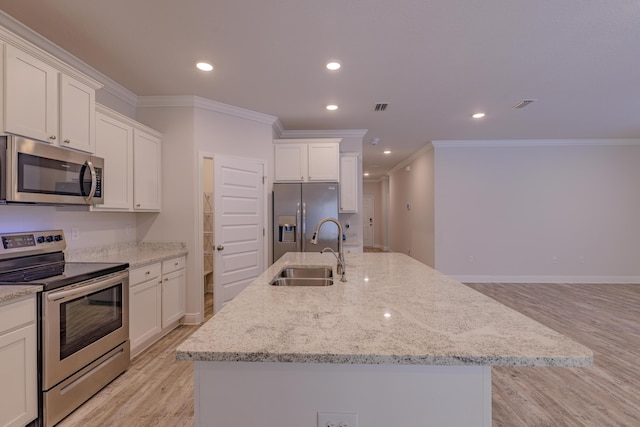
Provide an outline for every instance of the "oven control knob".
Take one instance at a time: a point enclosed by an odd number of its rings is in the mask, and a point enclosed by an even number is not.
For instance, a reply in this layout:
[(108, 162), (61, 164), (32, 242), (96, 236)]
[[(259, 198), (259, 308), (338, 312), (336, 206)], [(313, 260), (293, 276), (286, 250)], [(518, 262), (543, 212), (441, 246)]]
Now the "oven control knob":
[(61, 241), (62, 239), (62, 235), (55, 235), (54, 238), (55, 241)]
[(36, 240), (38, 244), (39, 243), (43, 243), (45, 241), (45, 237), (43, 236), (38, 236)]
[(50, 236), (46, 236), (46, 241), (48, 242), (52, 242), (53, 240), (53, 236), (49, 235)]

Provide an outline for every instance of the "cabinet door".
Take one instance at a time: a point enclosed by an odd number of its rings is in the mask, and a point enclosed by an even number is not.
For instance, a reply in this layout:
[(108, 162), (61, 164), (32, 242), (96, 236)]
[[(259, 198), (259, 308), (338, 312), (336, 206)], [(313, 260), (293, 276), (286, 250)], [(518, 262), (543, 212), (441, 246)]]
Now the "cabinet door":
[(161, 287), (158, 277), (146, 282), (130, 287), (130, 311), (129, 322), (131, 353), (133, 355), (145, 344), (149, 342), (161, 332)]
[(72, 148), (91, 153), (95, 153), (95, 90), (88, 86), (66, 75), (62, 74), (60, 78), (60, 145), (65, 147)]
[(134, 129), (134, 210), (149, 211), (159, 211), (161, 206), (161, 141), (157, 138), (149, 134)]
[(185, 270), (182, 269), (163, 276), (162, 287), (162, 328), (168, 327), (173, 323), (181, 319), (185, 313)]
[(96, 206), (95, 210), (132, 210), (133, 204), (133, 128), (115, 119), (100, 113), (96, 113), (96, 155), (103, 158), (105, 162), (103, 179), (104, 197), (104, 204)]
[(282, 143), (274, 145), (275, 167), (275, 181), (302, 182), (307, 180), (307, 144)]
[(37, 417), (37, 365), (36, 326), (36, 306), (35, 295), (21, 301), (0, 304), (0, 426), (24, 426)]
[(5, 48), (5, 132), (24, 136), (47, 142), (55, 142), (58, 136), (58, 71), (47, 64), (8, 44)]
[(308, 181), (326, 181), (337, 182), (340, 178), (340, 164), (339, 143), (310, 143), (308, 146)]
[(358, 213), (358, 156), (342, 156), (340, 162), (340, 213)]

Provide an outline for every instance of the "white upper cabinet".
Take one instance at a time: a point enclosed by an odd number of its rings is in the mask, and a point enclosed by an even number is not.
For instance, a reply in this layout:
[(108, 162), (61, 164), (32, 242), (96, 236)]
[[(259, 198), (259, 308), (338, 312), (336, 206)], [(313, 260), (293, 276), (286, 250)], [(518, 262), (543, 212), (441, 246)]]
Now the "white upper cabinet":
[(91, 153), (95, 153), (95, 90), (87, 85), (62, 73), (60, 79), (60, 146), (71, 148)]
[(275, 181), (305, 181), (307, 177), (307, 144), (303, 143), (278, 143), (274, 145), (275, 165)]
[(134, 129), (134, 197), (134, 211), (159, 211), (161, 207), (161, 139), (150, 134), (136, 129)]
[(4, 127), (5, 132), (91, 153), (95, 151), (95, 89), (88, 85), (64, 73), (47, 63), (12, 45), (6, 44), (4, 51), (4, 86), (5, 90)]
[(340, 178), (340, 162), (339, 145), (341, 138), (319, 138), (317, 139), (282, 139), (274, 141), (275, 177), (275, 182), (304, 182), (319, 181), (338, 182)]
[(4, 115), (5, 132), (19, 135), (53, 143), (57, 142), (59, 130), (58, 109), (58, 71), (49, 65), (11, 45), (5, 45), (4, 72), (5, 104)]
[(132, 126), (99, 110), (96, 114), (96, 155), (103, 158), (105, 162), (103, 179), (104, 195), (104, 204), (96, 205), (94, 210), (118, 210), (131, 211), (133, 206), (133, 130)]
[(357, 154), (348, 153), (342, 156), (340, 160), (340, 213), (358, 213), (358, 186), (359, 178), (358, 169), (359, 163)]
[(143, 211), (160, 211), (161, 177), (161, 135), (155, 131), (102, 105), (98, 105), (96, 115), (96, 155), (103, 158), (105, 163), (103, 180), (104, 196), (104, 204), (92, 206), (92, 210), (103, 211), (124, 211), (128, 212)]

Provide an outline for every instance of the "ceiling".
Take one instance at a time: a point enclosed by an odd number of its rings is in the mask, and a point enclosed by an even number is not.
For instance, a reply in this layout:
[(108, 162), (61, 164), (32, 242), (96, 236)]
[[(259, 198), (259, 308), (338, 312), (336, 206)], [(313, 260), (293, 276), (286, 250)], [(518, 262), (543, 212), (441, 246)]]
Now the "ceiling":
[[(278, 117), (286, 130), (325, 130), (368, 129), (363, 146), (363, 168), (377, 178), (433, 140), (612, 138), (640, 137), (640, 3), (636, 0), (562, 0), (550, 2), (527, 0), (241, 0), (104, 0), (0, 0), (2, 10), (138, 95), (194, 95)], [(216, 69), (208, 75), (195, 69), (195, 61), (211, 61)], [(324, 65), (335, 58), (343, 64), (339, 71), (329, 72)], [(538, 100), (523, 109), (511, 108), (525, 98)], [(385, 112), (374, 112), (375, 103), (389, 103)], [(481, 121), (470, 118), (477, 110), (487, 113)], [(338, 104), (338, 111), (326, 111), (326, 104)], [(380, 138), (377, 145), (369, 144), (373, 138)]]

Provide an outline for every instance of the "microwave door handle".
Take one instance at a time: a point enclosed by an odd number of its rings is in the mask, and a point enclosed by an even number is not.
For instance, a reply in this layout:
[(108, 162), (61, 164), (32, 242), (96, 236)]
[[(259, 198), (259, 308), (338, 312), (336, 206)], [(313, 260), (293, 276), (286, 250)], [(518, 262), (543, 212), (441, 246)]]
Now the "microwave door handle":
[[(97, 187), (97, 178), (95, 168), (92, 163), (92, 162), (88, 160), (85, 162), (85, 166), (89, 168), (91, 176), (91, 188), (89, 193), (87, 197), (85, 198), (87, 202), (90, 202), (93, 198), (95, 194)], [(82, 178), (81, 180), (80, 179), (81, 183), (83, 182)]]

